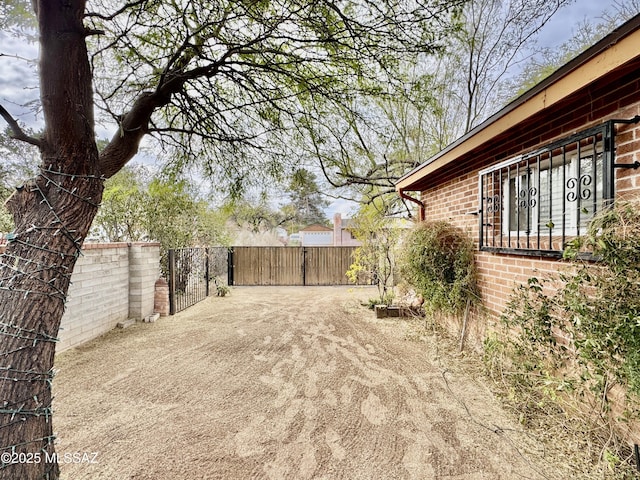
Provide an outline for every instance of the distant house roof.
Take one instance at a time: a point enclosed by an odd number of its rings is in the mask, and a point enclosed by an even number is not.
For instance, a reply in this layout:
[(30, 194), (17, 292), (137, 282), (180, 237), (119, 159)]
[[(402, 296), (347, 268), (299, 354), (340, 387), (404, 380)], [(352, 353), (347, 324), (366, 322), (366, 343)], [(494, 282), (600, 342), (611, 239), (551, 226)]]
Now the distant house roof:
[(320, 231), (332, 231), (333, 229), (324, 225), (320, 224), (312, 224), (300, 230), (301, 232)]
[(558, 108), (566, 99), (571, 98), (574, 104), (589, 103), (589, 86), (611, 84), (638, 68), (640, 63), (640, 14), (616, 29), (594, 45), (557, 70), (551, 75), (453, 143), (399, 179), (395, 186), (398, 191), (423, 191), (433, 183), (432, 176), (451, 175), (451, 166), (455, 165), (455, 171), (460, 169), (459, 159), (480, 151), (497, 142), (509, 142), (516, 127), (521, 131), (534, 130), (544, 116)]

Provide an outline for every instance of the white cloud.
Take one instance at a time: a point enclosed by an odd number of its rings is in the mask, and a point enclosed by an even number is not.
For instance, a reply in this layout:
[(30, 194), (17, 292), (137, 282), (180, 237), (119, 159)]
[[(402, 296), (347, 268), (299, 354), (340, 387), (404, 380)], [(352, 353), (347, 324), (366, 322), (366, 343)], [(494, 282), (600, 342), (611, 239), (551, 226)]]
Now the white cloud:
[(38, 46), (23, 39), (14, 37), (0, 30), (0, 101), (11, 114), (28, 125), (34, 127), (38, 124), (35, 116), (26, 105), (39, 100), (39, 92), (36, 65), (38, 54)]

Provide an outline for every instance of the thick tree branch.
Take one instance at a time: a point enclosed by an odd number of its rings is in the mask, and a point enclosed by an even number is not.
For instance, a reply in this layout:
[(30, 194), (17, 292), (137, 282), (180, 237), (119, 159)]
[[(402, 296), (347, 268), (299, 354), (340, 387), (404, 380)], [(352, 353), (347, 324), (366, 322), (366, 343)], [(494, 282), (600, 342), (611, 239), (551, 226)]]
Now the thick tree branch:
[(185, 71), (188, 64), (198, 55), (198, 51), (203, 42), (202, 38), (196, 38), (196, 45), (183, 44), (178, 50), (180, 58), (172, 57), (168, 63), (174, 67), (169, 70), (165, 69), (154, 92), (143, 92), (136, 100), (131, 110), (124, 115), (121, 119), (118, 131), (100, 155), (99, 165), (101, 173), (105, 178), (109, 178), (119, 171), (137, 152), (142, 138), (150, 132), (149, 124), (154, 111), (169, 104), (173, 95), (180, 92), (187, 82), (202, 77), (210, 77), (216, 74), (220, 66), (236, 49), (231, 49), (218, 60), (210, 64)]
[(87, 12), (84, 17), (90, 18), (95, 17), (93, 18), (98, 18), (104, 20), (112, 20), (118, 16), (130, 10), (135, 7), (139, 7), (143, 5), (147, 0), (139, 0), (127, 3), (118, 10), (109, 15), (102, 14), (93, 12)]
[(20, 140), (35, 146), (39, 148), (41, 147), (41, 141), (34, 137), (27, 135), (18, 123), (4, 107), (0, 104), (0, 114), (8, 124), (11, 128), (11, 132), (10, 137), (15, 139)]
[(131, 110), (122, 117), (119, 127), (119, 130), (101, 153), (99, 157), (99, 171), (102, 176), (109, 178), (119, 171), (137, 152), (139, 147), (140, 142), (144, 135), (148, 133), (148, 124), (154, 111), (164, 103), (159, 99), (157, 94), (150, 92), (144, 92), (139, 96)]

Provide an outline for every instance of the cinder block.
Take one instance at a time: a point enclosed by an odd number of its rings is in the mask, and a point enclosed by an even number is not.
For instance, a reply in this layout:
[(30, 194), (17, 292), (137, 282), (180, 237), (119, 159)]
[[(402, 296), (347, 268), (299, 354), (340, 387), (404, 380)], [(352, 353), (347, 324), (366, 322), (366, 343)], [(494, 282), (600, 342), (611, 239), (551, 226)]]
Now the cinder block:
[(151, 248), (143, 244), (139, 245), (115, 244), (107, 247), (93, 244), (83, 251), (84, 255), (79, 259), (71, 279), (72, 283), (68, 293), (61, 329), (58, 351), (76, 346), (114, 328), (117, 324), (132, 317), (129, 313), (136, 313), (135, 318), (146, 318), (153, 312), (154, 302), (154, 284), (159, 275), (159, 246), (155, 243)]
[(160, 317), (160, 315), (159, 313), (155, 313), (144, 317), (144, 322), (149, 323), (153, 323), (157, 321)]
[(128, 319), (124, 321), (122, 321), (117, 323), (117, 327), (122, 329), (127, 328), (135, 324), (137, 322), (133, 319)]

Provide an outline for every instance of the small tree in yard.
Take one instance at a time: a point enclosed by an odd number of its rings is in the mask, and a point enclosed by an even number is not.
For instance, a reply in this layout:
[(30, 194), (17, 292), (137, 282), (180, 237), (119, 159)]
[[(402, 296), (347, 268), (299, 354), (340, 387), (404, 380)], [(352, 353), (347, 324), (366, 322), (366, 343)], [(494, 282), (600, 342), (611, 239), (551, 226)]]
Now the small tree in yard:
[(294, 172), (286, 189), (290, 202), (282, 207), (282, 210), (285, 214), (286, 219), (284, 223), (289, 233), (315, 223), (324, 224), (329, 222), (323, 209), (328, 206), (328, 203), (322, 194), (318, 185), (316, 174), (304, 168), (300, 168)]
[(127, 166), (120, 171), (106, 182), (101, 207), (94, 221), (94, 231), (91, 235), (110, 242), (141, 241), (146, 239), (146, 212), (151, 202), (141, 183), (135, 170)]
[[(355, 95), (376, 94), (381, 83), (394, 84), (392, 76), (399, 58), (407, 52), (433, 51), (458, 0), (395, 1), (361, 0), (346, 1), (286, 0), (215, 2), (141, 0), (125, 2), (106, 0), (89, 4), (96, 10), (88, 11), (85, 0), (32, 0), (40, 45), (39, 75), (44, 131), (38, 138), (26, 133), (8, 110), (0, 105), (0, 112), (17, 140), (36, 146), (40, 153), (38, 174), (14, 192), (7, 204), (16, 228), (0, 263), (0, 410), (0, 455), (0, 480), (58, 479), (60, 470), (55, 459), (50, 387), (57, 335), (74, 266), (102, 199), (104, 180), (118, 173), (137, 152), (142, 138), (151, 134), (185, 165), (196, 161), (220, 183), (226, 181), (237, 194), (253, 173), (279, 171), (291, 126), (302, 121), (311, 122), (333, 106), (345, 107)], [(97, 147), (94, 121), (94, 97), (99, 111), (118, 125), (114, 136), (102, 150)], [(0, 4), (0, 17), (25, 8), (25, 0)]]
[(363, 205), (353, 219), (352, 234), (361, 242), (361, 246), (356, 248), (354, 256), (354, 262), (347, 273), (349, 280), (356, 284), (364, 278), (368, 279), (378, 287), (378, 298), (370, 301), (380, 304), (390, 304), (394, 296), (393, 288), (396, 278), (396, 268), (395, 251), (400, 239), (402, 232), (394, 222), (395, 218), (385, 216), (382, 201), (382, 196), (370, 204)]
[(101, 206), (93, 224), (91, 237), (110, 242), (157, 241), (161, 246), (161, 271), (164, 276), (167, 272), (167, 251), (171, 249), (208, 245), (230, 245), (229, 236), (225, 223), (228, 216), (221, 210), (215, 211), (203, 200), (198, 200), (186, 181), (171, 179), (153, 179), (145, 181), (146, 173), (143, 168), (134, 168), (127, 166), (106, 181)]

